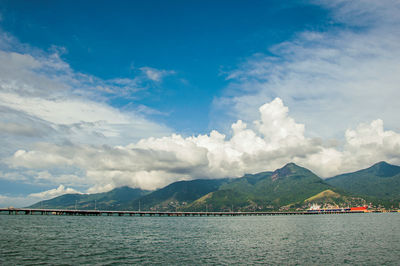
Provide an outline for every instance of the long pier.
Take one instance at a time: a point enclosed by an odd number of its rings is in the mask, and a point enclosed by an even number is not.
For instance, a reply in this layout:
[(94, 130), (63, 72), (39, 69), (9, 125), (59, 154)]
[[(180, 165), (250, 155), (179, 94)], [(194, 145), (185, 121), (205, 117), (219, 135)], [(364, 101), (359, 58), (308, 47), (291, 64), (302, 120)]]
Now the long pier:
[(83, 216), (161, 216), (189, 216), (193, 217), (216, 216), (263, 216), (286, 215), (310, 215), (333, 214), (343, 214), (364, 213), (364, 211), (320, 211), (316, 212), (310, 211), (298, 211), (276, 212), (183, 212), (175, 211), (177, 212), (159, 211), (121, 211), (99, 210), (83, 210), (61, 209), (42, 209), (20, 208), (0, 208), (0, 214), (19, 215), (60, 215)]

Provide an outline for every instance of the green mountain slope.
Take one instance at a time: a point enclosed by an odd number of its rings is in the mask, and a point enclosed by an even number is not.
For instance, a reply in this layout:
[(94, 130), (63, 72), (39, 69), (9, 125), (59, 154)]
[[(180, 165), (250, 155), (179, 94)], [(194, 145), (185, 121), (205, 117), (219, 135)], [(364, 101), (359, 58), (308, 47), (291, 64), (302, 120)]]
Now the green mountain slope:
[(193, 210), (204, 211), (205, 209), (226, 211), (231, 210), (264, 210), (277, 209), (284, 206), (291, 205), (302, 205), (306, 199), (328, 189), (332, 189), (330, 185), (326, 184), (323, 180), (308, 170), (293, 163), (289, 163), (282, 168), (272, 172), (265, 172), (253, 175), (246, 175), (243, 177), (232, 181), (221, 186), (218, 191), (213, 192), (189, 205), (186, 209)]
[(400, 167), (383, 162), (380, 162), (368, 168), (354, 172), (340, 175), (327, 179), (326, 182), (331, 185), (337, 187), (355, 194), (368, 196), (385, 200), (400, 200)]
[(94, 209), (111, 210), (117, 210), (125, 208), (127, 203), (133, 200), (149, 193), (148, 191), (143, 190), (139, 189), (135, 189), (128, 187), (120, 187), (104, 193), (88, 194), (66, 194), (49, 200), (41, 201), (29, 207), (32, 208), (46, 208), (69, 209)]
[(328, 189), (317, 194), (309, 198), (304, 201), (303, 207), (309, 207), (314, 204), (316, 204), (324, 208), (349, 207), (358, 206), (363, 206), (367, 204), (367, 201), (362, 197), (356, 197), (335, 189), (336, 192), (330, 189)]
[(129, 204), (132, 210), (138, 210), (140, 205), (141, 210), (175, 210), (213, 191), (218, 190), (221, 185), (229, 182), (229, 179), (197, 179), (199, 180), (185, 181), (181, 181), (173, 183), (165, 187), (155, 191), (147, 195), (132, 201)]
[(317, 204), (325, 206), (356, 206), (371, 202), (377, 205), (382, 205), (386, 207), (397, 207), (400, 202), (400, 167), (381, 162), (376, 164), (369, 168), (355, 172), (337, 176), (324, 181), (309, 170), (291, 163), (273, 172), (264, 172), (256, 174), (249, 174), (240, 178), (224, 179), (208, 179), (176, 182), (158, 190), (151, 192), (125, 187), (117, 188), (106, 193), (90, 194), (68, 194), (32, 205), (33, 208), (52, 208), (75, 209), (75, 203), (77, 209), (94, 209), (96, 204), (96, 209), (111, 210), (149, 210), (172, 211), (178, 210), (185, 211), (260, 211), (292, 209), (303, 209), (313, 204)]

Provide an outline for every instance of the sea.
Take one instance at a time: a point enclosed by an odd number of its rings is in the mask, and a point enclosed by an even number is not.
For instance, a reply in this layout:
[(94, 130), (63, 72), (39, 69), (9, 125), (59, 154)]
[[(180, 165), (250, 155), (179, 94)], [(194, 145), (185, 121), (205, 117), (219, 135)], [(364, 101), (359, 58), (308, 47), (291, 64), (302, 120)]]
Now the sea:
[(369, 213), (367, 214), (346, 214), (278, 216), (199, 217), (145, 217), (26, 215), (0, 215), (0, 265), (33, 265), (38, 264), (61, 265), (126, 265), (139, 264), (180, 265), (231, 265), (236, 264), (249, 265), (253, 264), (272, 265), (400, 265), (400, 213)]

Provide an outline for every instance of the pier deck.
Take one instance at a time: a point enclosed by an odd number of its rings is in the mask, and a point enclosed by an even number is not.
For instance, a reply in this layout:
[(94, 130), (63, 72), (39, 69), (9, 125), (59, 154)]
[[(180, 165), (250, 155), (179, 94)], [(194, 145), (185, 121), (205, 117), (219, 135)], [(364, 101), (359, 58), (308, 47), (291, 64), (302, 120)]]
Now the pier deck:
[(62, 215), (85, 216), (189, 216), (193, 217), (216, 216), (262, 216), (285, 215), (310, 215), (333, 214), (341, 214), (364, 213), (364, 211), (322, 211), (318, 212), (300, 211), (274, 212), (183, 212), (175, 211), (177, 212), (159, 211), (121, 211), (99, 210), (83, 210), (61, 209), (42, 209), (20, 208), (0, 208), (0, 214), (19, 215), (17, 214), (34, 215)]

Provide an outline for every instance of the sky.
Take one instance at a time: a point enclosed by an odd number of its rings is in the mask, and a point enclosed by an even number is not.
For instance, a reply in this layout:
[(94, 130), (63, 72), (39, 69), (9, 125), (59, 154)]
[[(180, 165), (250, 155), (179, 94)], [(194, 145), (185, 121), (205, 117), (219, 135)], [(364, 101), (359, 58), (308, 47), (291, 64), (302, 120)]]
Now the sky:
[(99, 193), (123, 186), (154, 190), (176, 181), (203, 178), (241, 177), (245, 174), (276, 170), (291, 161), (308, 168), (323, 178), (368, 167), (379, 161), (400, 165), (400, 104), (400, 3), (396, 1), (357, 0), (353, 1), (115, 1), (14, 1), (0, 0), (0, 150), (0, 206), (25, 206), (66, 193)]

